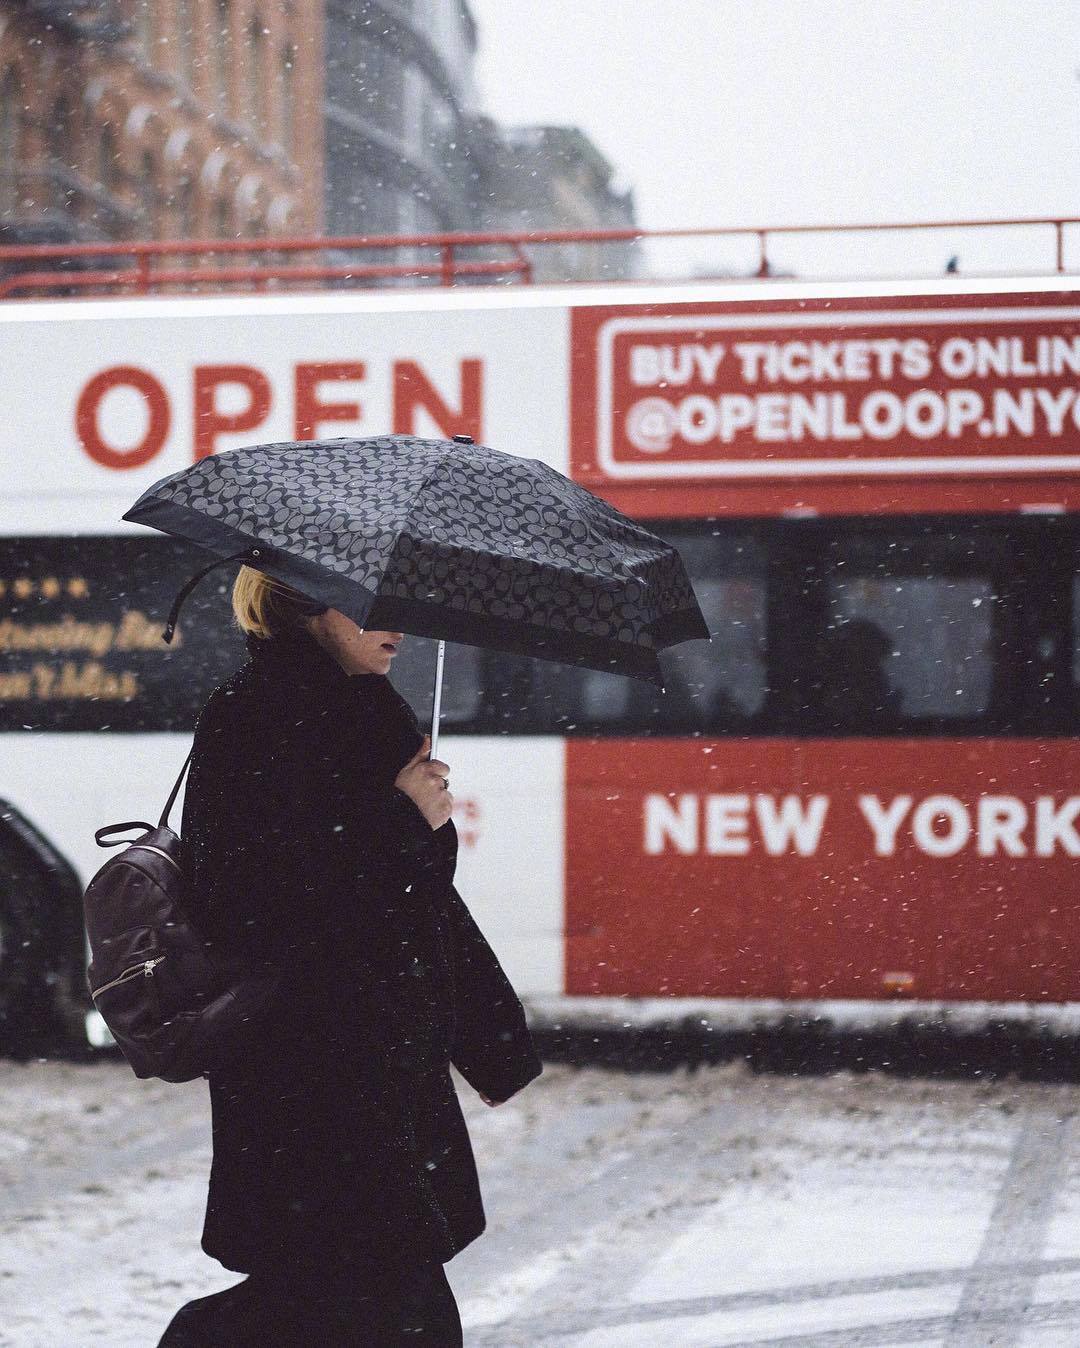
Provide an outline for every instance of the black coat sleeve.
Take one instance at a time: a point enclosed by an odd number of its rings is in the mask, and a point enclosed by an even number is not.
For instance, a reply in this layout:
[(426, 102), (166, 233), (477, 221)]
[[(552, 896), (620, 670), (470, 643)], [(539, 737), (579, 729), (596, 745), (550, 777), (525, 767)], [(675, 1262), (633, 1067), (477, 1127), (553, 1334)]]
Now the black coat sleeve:
[(522, 1005), (499, 962), (455, 887), (451, 887), (448, 909), (452, 934), (454, 982), (456, 991), (456, 1027), (451, 1057), (454, 1066), (474, 1089), (496, 1102), (508, 1099), (541, 1073), (542, 1066), (529, 1030)]

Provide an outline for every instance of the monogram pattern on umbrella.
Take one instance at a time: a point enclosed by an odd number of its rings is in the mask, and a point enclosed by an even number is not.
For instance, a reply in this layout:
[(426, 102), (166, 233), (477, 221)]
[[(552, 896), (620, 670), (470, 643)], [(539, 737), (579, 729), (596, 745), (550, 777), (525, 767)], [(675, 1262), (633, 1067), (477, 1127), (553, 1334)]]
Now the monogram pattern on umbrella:
[(145, 500), (167, 501), (214, 520), (243, 536), (304, 558), (378, 595), (524, 624), (528, 627), (654, 648), (653, 630), (659, 619), (685, 613), (690, 637), (707, 635), (678, 551), (546, 465), (477, 445), (397, 435), (383, 437), (269, 444), (234, 450), (207, 458), (151, 487), (127, 516), (134, 519)]

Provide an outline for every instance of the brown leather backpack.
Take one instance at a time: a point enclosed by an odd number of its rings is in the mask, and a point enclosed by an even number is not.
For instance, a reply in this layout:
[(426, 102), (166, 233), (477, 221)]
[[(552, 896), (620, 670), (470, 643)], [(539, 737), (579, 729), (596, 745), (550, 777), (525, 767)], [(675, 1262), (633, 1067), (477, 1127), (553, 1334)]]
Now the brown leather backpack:
[(184, 1083), (227, 1063), (243, 1046), (243, 1033), (259, 1016), (279, 986), (279, 975), (248, 975), (221, 966), (186, 916), (180, 836), (168, 826), (168, 817), (191, 759), (189, 752), (156, 827), (138, 820), (97, 829), (94, 837), (100, 847), (120, 846), (125, 840), (108, 836), (136, 828), (145, 832), (104, 864), (85, 890), (83, 902), (85, 923), (92, 956), (86, 982), (96, 1007), (136, 1076)]

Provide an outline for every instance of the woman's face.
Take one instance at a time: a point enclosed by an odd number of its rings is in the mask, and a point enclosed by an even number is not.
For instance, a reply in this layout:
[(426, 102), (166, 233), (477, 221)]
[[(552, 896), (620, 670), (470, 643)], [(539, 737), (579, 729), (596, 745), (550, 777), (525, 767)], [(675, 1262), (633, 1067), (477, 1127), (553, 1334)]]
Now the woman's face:
[(305, 619), (306, 627), (320, 645), (331, 654), (347, 674), (387, 674), (403, 638), (403, 633), (362, 629), (352, 620), (332, 607), (323, 614)]

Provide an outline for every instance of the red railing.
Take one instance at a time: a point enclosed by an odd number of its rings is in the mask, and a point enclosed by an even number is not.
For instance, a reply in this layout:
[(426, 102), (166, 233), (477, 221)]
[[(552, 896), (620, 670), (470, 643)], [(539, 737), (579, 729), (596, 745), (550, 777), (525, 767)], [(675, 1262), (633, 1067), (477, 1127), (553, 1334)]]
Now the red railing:
[[(528, 284), (535, 279), (536, 260), (527, 250), (556, 248), (561, 245), (614, 245), (666, 240), (756, 239), (757, 270), (735, 279), (768, 278), (776, 275), (768, 245), (777, 238), (957, 230), (1009, 230), (1043, 228), (1051, 232), (1054, 273), (1065, 274), (1065, 230), (1080, 223), (1080, 217), (1013, 218), (831, 225), (665, 229), (552, 230), (529, 232), (491, 231), (369, 236), (182, 240), (73, 244), (0, 246), (0, 300), (18, 295), (98, 291), (148, 294), (178, 288), (242, 286), (257, 292), (273, 286), (405, 280), (452, 286), (464, 279), (499, 279)], [(421, 254), (401, 262), (327, 261), (328, 255), (404, 252)], [(474, 259), (461, 255), (478, 249), (505, 251), (509, 257)], [(548, 278), (598, 280), (591, 275)], [(291, 261), (314, 256), (316, 261)]]

